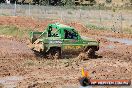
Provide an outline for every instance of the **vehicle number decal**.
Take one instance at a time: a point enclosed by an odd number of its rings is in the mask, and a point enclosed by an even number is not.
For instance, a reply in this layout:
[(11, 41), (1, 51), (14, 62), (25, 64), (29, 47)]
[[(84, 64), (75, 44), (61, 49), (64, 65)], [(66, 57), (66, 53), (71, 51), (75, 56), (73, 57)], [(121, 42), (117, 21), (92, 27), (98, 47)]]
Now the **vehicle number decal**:
[(68, 46), (63, 47), (66, 49), (80, 49), (82, 47), (80, 46), (73, 46), (68, 45)]

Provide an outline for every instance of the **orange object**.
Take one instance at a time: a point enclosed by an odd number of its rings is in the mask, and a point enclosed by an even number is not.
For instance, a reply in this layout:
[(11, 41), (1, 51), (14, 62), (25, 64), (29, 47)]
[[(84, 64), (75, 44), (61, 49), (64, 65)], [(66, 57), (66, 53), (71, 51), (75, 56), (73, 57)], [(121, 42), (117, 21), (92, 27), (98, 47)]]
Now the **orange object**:
[(82, 68), (82, 76), (85, 77), (89, 77), (89, 74), (87, 70), (84, 70), (84, 68)]

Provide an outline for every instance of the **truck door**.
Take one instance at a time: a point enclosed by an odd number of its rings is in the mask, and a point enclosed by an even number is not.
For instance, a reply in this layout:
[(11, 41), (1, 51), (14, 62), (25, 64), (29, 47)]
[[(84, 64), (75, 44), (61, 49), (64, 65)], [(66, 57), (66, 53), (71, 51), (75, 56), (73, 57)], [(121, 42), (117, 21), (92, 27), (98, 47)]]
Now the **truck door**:
[(76, 52), (81, 51), (81, 47), (82, 49), (80, 42), (81, 42), (78, 38), (78, 34), (72, 30), (65, 30), (64, 28), (64, 33), (63, 46), (63, 52), (67, 52), (71, 53), (72, 52)]

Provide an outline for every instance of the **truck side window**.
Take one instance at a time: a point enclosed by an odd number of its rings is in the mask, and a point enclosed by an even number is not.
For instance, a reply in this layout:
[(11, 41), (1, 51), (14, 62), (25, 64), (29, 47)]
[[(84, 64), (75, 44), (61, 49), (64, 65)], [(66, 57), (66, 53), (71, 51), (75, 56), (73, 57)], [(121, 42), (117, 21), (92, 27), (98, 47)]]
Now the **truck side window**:
[(64, 30), (65, 34), (65, 36), (64, 34), (65, 39), (77, 39), (78, 38), (76, 33), (72, 31)]
[(52, 28), (52, 33), (51, 31), (52, 37), (59, 37), (58, 31), (59, 32), (56, 28)]
[(57, 29), (53, 28), (50, 26), (48, 32), (48, 37), (59, 37)]

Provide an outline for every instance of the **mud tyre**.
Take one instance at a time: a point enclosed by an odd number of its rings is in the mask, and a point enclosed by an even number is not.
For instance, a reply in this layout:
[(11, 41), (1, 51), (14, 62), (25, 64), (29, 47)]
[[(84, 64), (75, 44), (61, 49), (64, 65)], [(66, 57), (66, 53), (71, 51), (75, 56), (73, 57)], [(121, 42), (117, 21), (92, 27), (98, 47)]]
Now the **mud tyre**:
[(60, 59), (61, 55), (59, 50), (56, 50), (54, 51), (52, 57), (53, 55), (53, 59)]
[(87, 52), (86, 52), (89, 58), (94, 58), (95, 56), (95, 52), (94, 48), (89, 48)]
[(52, 48), (54, 49), (50, 49), (47, 56), (48, 59), (60, 59), (61, 57), (61, 50), (57, 48)]

